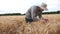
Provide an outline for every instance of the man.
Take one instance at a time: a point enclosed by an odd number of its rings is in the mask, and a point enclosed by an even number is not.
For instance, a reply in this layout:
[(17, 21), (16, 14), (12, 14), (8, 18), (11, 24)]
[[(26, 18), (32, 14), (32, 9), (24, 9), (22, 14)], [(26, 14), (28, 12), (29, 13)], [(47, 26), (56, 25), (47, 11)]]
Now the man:
[(47, 4), (43, 3), (42, 2), (41, 6), (33, 6), (27, 10), (29, 11), (26, 12), (26, 18), (25, 16), (26, 23), (30, 22), (30, 23), (34, 21), (37, 21), (39, 19), (37, 17), (38, 15), (40, 20), (42, 17), (42, 11), (47, 10)]

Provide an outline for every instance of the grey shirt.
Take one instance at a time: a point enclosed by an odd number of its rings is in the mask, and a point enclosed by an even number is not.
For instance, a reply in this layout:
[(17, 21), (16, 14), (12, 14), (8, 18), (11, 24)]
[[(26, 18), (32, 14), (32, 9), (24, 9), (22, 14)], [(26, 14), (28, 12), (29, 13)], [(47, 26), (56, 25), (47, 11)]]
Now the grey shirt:
[(32, 6), (31, 9), (30, 7), (26, 13), (26, 18), (30, 19), (34, 19), (32, 20), (34, 21), (38, 20), (37, 16), (39, 16), (40, 19), (42, 16), (42, 11), (41, 11), (39, 6)]

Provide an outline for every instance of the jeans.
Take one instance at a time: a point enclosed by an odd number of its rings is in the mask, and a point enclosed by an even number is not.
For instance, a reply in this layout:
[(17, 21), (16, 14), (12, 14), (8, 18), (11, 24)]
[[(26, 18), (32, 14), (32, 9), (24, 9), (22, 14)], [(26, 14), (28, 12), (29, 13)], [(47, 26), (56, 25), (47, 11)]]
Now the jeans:
[(26, 23), (31, 22), (29, 23), (33, 22), (33, 19), (31, 19), (25, 18)]

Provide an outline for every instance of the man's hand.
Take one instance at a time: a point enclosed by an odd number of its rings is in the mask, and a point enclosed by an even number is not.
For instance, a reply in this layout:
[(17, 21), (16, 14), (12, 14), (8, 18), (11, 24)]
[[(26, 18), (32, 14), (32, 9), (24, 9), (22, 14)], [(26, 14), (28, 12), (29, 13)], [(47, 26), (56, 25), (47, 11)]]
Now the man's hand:
[(41, 20), (43, 23), (48, 22), (48, 19), (42, 18), (41, 19)]

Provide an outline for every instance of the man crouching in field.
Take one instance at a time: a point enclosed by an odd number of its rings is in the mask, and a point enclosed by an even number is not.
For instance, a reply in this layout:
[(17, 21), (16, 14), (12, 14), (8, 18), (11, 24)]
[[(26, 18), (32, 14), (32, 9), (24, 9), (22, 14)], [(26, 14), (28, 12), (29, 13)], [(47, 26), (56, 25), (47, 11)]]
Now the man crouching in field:
[[(27, 24), (29, 22), (30, 23), (34, 21), (36, 21), (42, 18), (42, 11), (47, 10), (47, 4), (43, 3), (42, 2), (41, 6), (32, 6), (31, 9), (30, 7), (26, 13), (26, 17), (25, 18)], [(36, 17), (39, 16), (39, 19)]]

